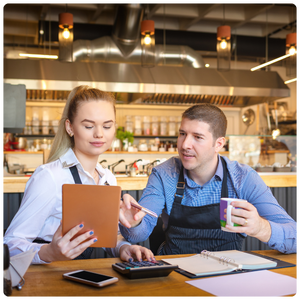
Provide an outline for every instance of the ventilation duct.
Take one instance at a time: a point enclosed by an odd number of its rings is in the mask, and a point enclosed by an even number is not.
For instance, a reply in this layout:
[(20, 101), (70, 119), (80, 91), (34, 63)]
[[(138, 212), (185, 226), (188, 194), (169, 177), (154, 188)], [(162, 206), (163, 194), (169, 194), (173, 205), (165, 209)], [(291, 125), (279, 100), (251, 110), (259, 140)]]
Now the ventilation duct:
[(117, 6), (115, 19), (112, 32), (112, 37), (115, 43), (121, 51), (126, 58), (133, 50), (140, 41), (140, 31), (141, 23), (143, 16), (143, 9), (141, 4), (125, 4)]
[[(132, 52), (124, 56), (124, 54), (111, 37), (105, 36), (92, 41), (86, 40), (78, 40), (73, 43), (73, 61), (90, 62), (122, 63), (141, 64), (141, 47), (139, 42)], [(182, 66), (194, 67), (195, 68), (200, 68), (204, 67), (204, 62), (200, 54), (199, 54), (188, 46), (166, 45), (165, 47), (162, 45), (155, 45), (155, 65)]]
[[(118, 5), (112, 32), (112, 37), (108, 36), (102, 37), (91, 41), (89, 40), (76, 40), (73, 44), (73, 61), (90, 62), (124, 63), (141, 64), (140, 26), (143, 16), (143, 8), (141, 4), (127, 4), (122, 5)], [(204, 67), (204, 62), (200, 54), (199, 54), (188, 46), (165, 45), (155, 45), (155, 65), (182, 66), (188, 66), (196, 68), (200, 68)]]

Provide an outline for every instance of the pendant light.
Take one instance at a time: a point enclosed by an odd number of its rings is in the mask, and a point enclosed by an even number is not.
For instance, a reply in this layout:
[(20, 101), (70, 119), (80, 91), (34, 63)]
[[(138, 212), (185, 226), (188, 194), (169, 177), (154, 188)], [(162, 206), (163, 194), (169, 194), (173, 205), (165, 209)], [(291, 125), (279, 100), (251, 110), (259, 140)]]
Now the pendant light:
[[(231, 30), (230, 26), (224, 25), (217, 27), (217, 69), (220, 70), (230, 70), (231, 52)], [(223, 7), (223, 13), (224, 23), (225, 21), (225, 4)]]
[(286, 54), (289, 55), (287, 54), (291, 55), (287, 58), (286, 63), (286, 75), (292, 77), (296, 77), (296, 71), (297, 45), (297, 36), (296, 32), (288, 34), (287, 33), (286, 40)]
[(65, 12), (60, 14), (59, 15), (59, 60), (64, 61), (72, 62), (73, 60), (73, 15), (70, 13)]
[[(300, 34), (299, 30), (300, 26), (300, 20), (296, 18), (294, 22), (289, 24), (288, 23), (289, 27), (292, 23), (292, 33), (287, 34), (286, 38), (285, 47), (285, 54), (272, 60), (266, 62), (251, 69), (251, 71), (255, 71), (282, 60), (286, 59), (286, 75), (293, 78), (285, 81), (284, 83), (286, 84), (297, 81), (300, 81)], [(299, 10), (296, 3), (294, 11)]]
[[(286, 66), (286, 76), (292, 77), (296, 77), (296, 67), (297, 47), (297, 36), (296, 32), (294, 32), (286, 35), (286, 51), (285, 55), (281, 56), (270, 61), (268, 61), (260, 65), (251, 68), (251, 71), (255, 71), (282, 60), (285, 60)], [(296, 81), (296, 78), (294, 78), (289, 80), (285, 81), (285, 85), (291, 82)], [(267, 56), (266, 59), (267, 61)]]
[(145, 20), (141, 22), (141, 63), (142, 67), (154, 67), (155, 65), (155, 36), (154, 21), (152, 20)]

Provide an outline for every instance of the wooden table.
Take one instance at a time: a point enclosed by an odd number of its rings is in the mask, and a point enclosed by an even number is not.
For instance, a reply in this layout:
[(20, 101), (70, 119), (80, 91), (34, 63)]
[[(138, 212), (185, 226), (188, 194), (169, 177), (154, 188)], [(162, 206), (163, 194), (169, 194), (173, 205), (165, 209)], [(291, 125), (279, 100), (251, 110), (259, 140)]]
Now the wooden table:
[[(102, 259), (78, 260), (72, 261), (56, 262), (46, 265), (31, 265), (25, 275), (25, 284), (20, 292), (13, 288), (12, 296), (148, 296), (152, 297), (159, 296), (211, 296), (211, 294), (197, 288), (184, 282), (190, 279), (174, 271), (168, 277), (162, 277), (142, 279), (128, 279), (112, 269), (111, 265), (116, 262), (120, 261), (119, 258), (104, 258)], [(118, 282), (112, 285), (102, 288), (97, 288), (66, 280), (61, 277), (63, 273), (69, 272), (78, 269), (84, 269), (120, 278)], [(255, 251), (255, 252), (282, 260), (296, 264), (296, 254), (286, 255), (274, 250), (266, 250), (264, 251)], [(275, 269), (271, 271), (296, 278), (296, 266), (289, 268)], [(165, 258), (178, 257), (182, 257), (187, 255), (178, 255), (174, 256), (164, 256)], [(162, 258), (162, 256), (157, 256), (156, 259)]]

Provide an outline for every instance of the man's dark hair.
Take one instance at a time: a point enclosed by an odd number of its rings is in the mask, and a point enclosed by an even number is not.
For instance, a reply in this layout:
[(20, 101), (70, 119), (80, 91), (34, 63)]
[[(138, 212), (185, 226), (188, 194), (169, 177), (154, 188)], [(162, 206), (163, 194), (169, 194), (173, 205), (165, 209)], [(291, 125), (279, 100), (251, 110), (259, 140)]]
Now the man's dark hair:
[(192, 120), (196, 120), (207, 123), (210, 127), (210, 131), (212, 134), (214, 140), (220, 137), (225, 137), (226, 133), (227, 125), (227, 120), (225, 115), (221, 109), (214, 105), (207, 103), (203, 103), (192, 106), (182, 113), (182, 118), (186, 118)]

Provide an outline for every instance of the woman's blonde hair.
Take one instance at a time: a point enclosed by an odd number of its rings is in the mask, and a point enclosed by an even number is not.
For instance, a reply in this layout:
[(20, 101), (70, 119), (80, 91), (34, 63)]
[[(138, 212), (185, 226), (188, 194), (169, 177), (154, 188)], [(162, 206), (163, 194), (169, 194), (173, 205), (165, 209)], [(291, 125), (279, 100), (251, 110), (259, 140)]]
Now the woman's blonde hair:
[(105, 92), (98, 89), (89, 87), (89, 86), (82, 85), (75, 88), (70, 92), (59, 123), (58, 130), (53, 141), (53, 142), (47, 163), (57, 160), (61, 156), (66, 153), (68, 149), (74, 147), (74, 137), (70, 137), (67, 133), (65, 127), (65, 122), (68, 118), (71, 124), (72, 124), (77, 113), (79, 106), (84, 102), (99, 100), (100, 101), (106, 101), (112, 103), (114, 108), (114, 112), (116, 113), (115, 104), (115, 98), (112, 93)]

